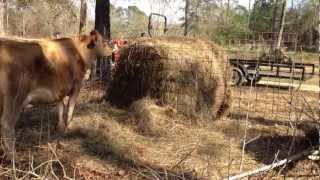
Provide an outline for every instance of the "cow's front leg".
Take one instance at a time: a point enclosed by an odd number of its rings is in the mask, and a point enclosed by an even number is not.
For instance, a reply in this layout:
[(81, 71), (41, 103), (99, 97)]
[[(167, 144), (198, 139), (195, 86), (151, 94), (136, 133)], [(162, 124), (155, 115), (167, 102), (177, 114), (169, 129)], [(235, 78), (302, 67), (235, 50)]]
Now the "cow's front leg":
[(64, 134), (66, 129), (66, 111), (68, 102), (65, 102), (65, 99), (68, 97), (65, 97), (62, 101), (58, 103), (58, 116), (59, 118), (57, 128), (59, 133)]
[(71, 121), (72, 120), (75, 107), (78, 95), (79, 95), (80, 90), (80, 86), (75, 86), (69, 98), (69, 99), (67, 107), (67, 115), (66, 126), (68, 126), (68, 125)]

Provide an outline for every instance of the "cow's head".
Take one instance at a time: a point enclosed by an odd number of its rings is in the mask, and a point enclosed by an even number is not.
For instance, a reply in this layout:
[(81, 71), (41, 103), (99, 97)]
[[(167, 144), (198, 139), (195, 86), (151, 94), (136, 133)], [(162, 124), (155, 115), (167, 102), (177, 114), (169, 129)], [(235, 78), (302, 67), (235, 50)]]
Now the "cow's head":
[(107, 39), (106, 41), (99, 32), (95, 30), (94, 30), (90, 32), (90, 43), (86, 46), (90, 49), (94, 50), (97, 54), (99, 56), (110, 56), (112, 54), (112, 50), (108, 45)]
[(82, 45), (82, 49), (80, 53), (83, 54), (83, 57), (93, 59), (97, 57), (109, 56), (112, 55), (112, 50), (108, 45), (107, 41), (104, 39), (100, 33), (94, 30), (95, 31), (91, 31), (89, 35), (81, 35), (80, 38), (80, 42)]

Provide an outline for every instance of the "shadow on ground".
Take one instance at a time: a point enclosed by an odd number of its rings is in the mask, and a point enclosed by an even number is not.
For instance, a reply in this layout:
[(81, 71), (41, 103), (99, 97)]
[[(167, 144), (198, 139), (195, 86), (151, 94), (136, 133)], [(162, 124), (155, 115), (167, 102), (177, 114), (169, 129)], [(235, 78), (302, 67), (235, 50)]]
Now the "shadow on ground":
[[(135, 172), (139, 178), (154, 179), (191, 179), (189, 180), (198, 179), (193, 172), (187, 172), (182, 170), (176, 169), (172, 170), (163, 168), (156, 165), (148, 164), (140, 161), (136, 159), (133, 159), (128, 156), (130, 149), (123, 150), (122, 148), (118, 148), (116, 143), (109, 142), (108, 137), (106, 137), (102, 134), (93, 129), (87, 128), (85, 129), (79, 129), (72, 132), (68, 134), (67, 138), (77, 138), (75, 139), (81, 138), (81, 145), (84, 150), (86, 154), (100, 159), (108, 163), (113, 164), (116, 166), (126, 170)], [(103, 142), (98, 140), (103, 138)], [(92, 134), (89, 137), (88, 134)]]
[[(173, 167), (173, 169), (165, 169), (154, 164), (150, 164), (139, 161), (139, 158), (130, 157), (128, 156), (130, 149), (123, 148), (121, 144), (110, 140), (108, 137), (95, 128), (85, 127), (87, 128), (77, 129), (73, 130), (63, 137), (57, 135), (56, 130), (57, 118), (58, 120), (56, 109), (50, 106), (51, 107), (37, 108), (29, 109), (22, 113), (16, 127), (17, 137), (17, 142), (16, 144), (18, 155), (22, 157), (22, 161), (17, 161), (17, 168), (27, 171), (30, 166), (30, 157), (34, 157), (33, 161), (35, 167), (51, 158), (54, 155), (47, 149), (48, 143), (56, 144), (57, 140), (59, 139), (68, 144), (68, 146), (80, 146), (81, 152), (73, 152), (73, 148), (57, 148), (60, 160), (65, 166), (68, 175), (72, 175), (75, 170), (75, 166), (73, 163), (81, 156), (91, 157), (93, 159), (98, 159), (111, 166), (116, 167), (115, 171), (124, 170), (131, 173), (130, 179), (198, 179), (194, 172), (188, 172), (179, 167)], [(129, 115), (122, 110), (108, 109), (107, 114), (114, 117), (122, 123), (126, 122), (120, 121)], [(58, 163), (52, 163), (58, 177), (63, 177), (62, 169)], [(4, 167), (10, 168), (11, 164), (8, 162), (2, 161), (1, 166)], [(107, 176), (112, 179), (120, 179), (124, 177), (117, 174), (114, 176)], [(80, 108), (76, 115), (80, 117), (85, 115), (85, 113), (81, 112), (81, 103)], [(74, 142), (79, 142), (75, 144), (71, 144)]]
[[(295, 137), (291, 136), (275, 134), (271, 135), (265, 135), (250, 143), (246, 147), (245, 152), (252, 154), (257, 161), (262, 163), (268, 165), (273, 163), (284, 159), (288, 157), (301, 152), (318, 144), (317, 142), (317, 131), (311, 131), (304, 136), (300, 135)], [(310, 161), (305, 157), (302, 157), (300, 160), (290, 163), (284, 167), (282, 165), (274, 171), (268, 174), (275, 173), (269, 176), (273, 177), (279, 173), (283, 176), (305, 177), (301, 173), (308, 171), (307, 175), (309, 178), (313, 176), (313, 169), (320, 169), (319, 163), (314, 163)], [(250, 131), (257, 131), (253, 128), (248, 130), (250, 135)]]
[[(251, 122), (253, 124), (257, 124), (267, 126), (273, 126), (278, 125), (285, 126), (289, 127), (290, 126), (290, 122), (288, 121), (283, 121), (271, 119), (267, 119), (263, 117), (259, 116), (250, 116), (249, 114), (248, 121)], [(238, 113), (230, 112), (228, 116), (233, 120), (245, 120), (247, 117), (248, 116), (244, 113)]]

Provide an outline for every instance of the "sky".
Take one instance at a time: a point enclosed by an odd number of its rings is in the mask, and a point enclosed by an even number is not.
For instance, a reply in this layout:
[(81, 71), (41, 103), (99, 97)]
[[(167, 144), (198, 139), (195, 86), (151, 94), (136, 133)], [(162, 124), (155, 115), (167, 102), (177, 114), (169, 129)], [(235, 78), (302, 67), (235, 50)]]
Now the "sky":
[[(152, 12), (163, 14), (167, 16), (168, 18), (169, 23), (171, 23), (178, 22), (180, 18), (184, 16), (184, 12), (180, 9), (184, 7), (184, 5), (183, 0), (175, 0), (170, 2), (170, 6), (169, 7), (165, 5), (163, 4), (165, 3), (159, 3), (159, 0), (111, 0), (111, 4), (112, 4), (117, 7), (122, 7), (126, 8), (133, 5), (137, 6), (137, 7), (148, 15)], [(249, 4), (249, 0), (238, 0), (239, 4), (240, 4), (248, 8)]]

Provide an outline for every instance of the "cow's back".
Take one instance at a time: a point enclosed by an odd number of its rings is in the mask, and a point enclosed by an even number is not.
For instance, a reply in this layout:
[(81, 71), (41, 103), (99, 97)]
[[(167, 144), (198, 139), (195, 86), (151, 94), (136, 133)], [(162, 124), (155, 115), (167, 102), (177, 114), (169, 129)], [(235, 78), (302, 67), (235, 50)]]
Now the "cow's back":
[[(14, 94), (18, 94), (19, 97), (24, 98), (34, 91), (40, 88), (51, 89), (55, 94), (55, 91), (60, 91), (61, 87), (65, 87), (72, 77), (69, 76), (70, 66), (67, 64), (59, 64), (59, 59), (60, 51), (50, 50), (50, 54), (44, 54), (48, 51), (48, 47), (44, 49), (44, 44), (48, 44), (48, 42), (39, 40), (18, 40), (0, 39), (0, 71), (4, 72), (3, 76), (4, 76), (10, 84), (5, 91), (9, 91), (9, 93)], [(65, 77), (62, 76), (65, 72)], [(68, 90), (68, 87), (64, 88)], [(51, 57), (53, 59), (48, 59)]]
[(35, 64), (35, 59), (41, 59), (43, 56), (42, 49), (41, 51), (41, 46), (35, 41), (18, 41), (14, 40), (0, 39), (0, 64), (6, 66), (14, 66), (15, 68), (19, 68), (19, 69), (23, 67), (25, 69)]

